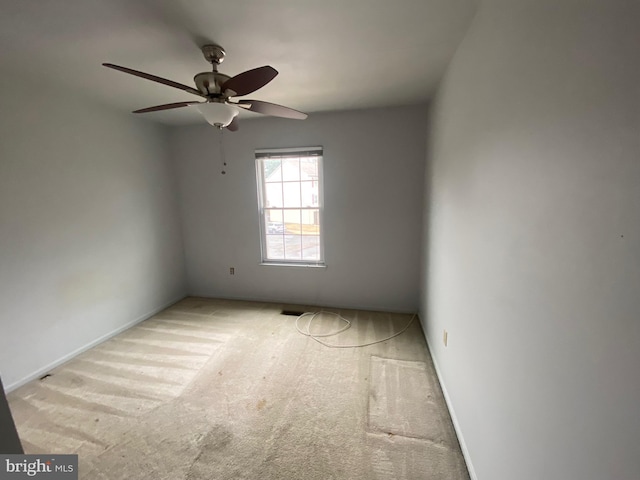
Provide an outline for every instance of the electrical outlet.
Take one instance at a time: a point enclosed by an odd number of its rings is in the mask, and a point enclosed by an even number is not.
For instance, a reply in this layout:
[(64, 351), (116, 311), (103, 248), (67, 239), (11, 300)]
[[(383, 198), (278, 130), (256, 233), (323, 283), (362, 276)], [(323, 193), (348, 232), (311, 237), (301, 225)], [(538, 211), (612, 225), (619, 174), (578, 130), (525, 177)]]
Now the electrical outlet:
[(230, 267), (229, 271), (230, 275), (235, 275), (235, 271), (234, 267)]
[(443, 343), (445, 347), (447, 346), (448, 342), (448, 332), (445, 330), (443, 330)]

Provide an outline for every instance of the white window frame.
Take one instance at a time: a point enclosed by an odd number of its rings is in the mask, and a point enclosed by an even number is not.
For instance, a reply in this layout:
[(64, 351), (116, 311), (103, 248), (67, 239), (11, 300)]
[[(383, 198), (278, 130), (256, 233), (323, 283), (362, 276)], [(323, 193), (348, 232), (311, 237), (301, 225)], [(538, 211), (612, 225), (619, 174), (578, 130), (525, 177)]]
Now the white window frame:
[[(323, 188), (324, 184), (323, 173), (323, 147), (299, 147), (297, 148), (280, 148), (258, 149), (255, 152), (258, 210), (260, 234), (261, 260), (261, 265), (303, 266), (308, 267), (326, 267), (324, 247), (324, 201)], [(317, 158), (318, 180), (318, 205), (311, 207), (287, 207), (281, 206), (282, 210), (317, 210), (319, 218), (319, 260), (297, 259), (267, 259), (267, 234), (266, 203), (264, 170), (261, 165), (264, 159), (280, 159), (312, 156)]]

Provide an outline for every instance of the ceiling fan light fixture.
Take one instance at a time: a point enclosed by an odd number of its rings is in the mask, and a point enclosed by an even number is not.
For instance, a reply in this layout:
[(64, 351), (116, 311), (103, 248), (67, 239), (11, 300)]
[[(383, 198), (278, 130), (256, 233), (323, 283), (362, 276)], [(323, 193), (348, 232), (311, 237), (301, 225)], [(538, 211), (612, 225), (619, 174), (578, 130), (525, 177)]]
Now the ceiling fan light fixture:
[(220, 128), (228, 126), (239, 113), (239, 109), (236, 107), (225, 103), (215, 102), (196, 104), (195, 107), (203, 116), (208, 123), (212, 125)]

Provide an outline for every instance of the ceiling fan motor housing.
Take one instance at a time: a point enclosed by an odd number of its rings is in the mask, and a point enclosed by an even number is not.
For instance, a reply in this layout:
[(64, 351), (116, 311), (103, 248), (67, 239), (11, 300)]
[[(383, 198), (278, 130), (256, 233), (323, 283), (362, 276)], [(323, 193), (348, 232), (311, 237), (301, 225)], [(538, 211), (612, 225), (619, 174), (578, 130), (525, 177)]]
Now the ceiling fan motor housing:
[(205, 95), (217, 95), (221, 94), (221, 87), (230, 77), (227, 75), (217, 72), (203, 72), (198, 74), (193, 78), (197, 89)]

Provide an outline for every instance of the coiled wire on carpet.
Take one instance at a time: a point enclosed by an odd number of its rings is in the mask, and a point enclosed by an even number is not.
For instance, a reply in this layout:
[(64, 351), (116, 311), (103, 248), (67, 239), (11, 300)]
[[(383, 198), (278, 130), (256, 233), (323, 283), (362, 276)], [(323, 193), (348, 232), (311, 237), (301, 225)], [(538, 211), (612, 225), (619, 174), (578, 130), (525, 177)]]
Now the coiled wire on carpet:
[[(327, 347), (334, 348), (357, 348), (364, 347), (384, 342), (398, 336), (406, 331), (413, 322), (417, 314), (413, 314), (413, 315), (405, 327), (397, 333), (383, 339), (373, 341), (368, 343), (351, 345), (339, 345), (331, 344), (319, 339), (321, 338), (333, 336), (337, 335), (347, 330), (351, 327), (351, 321), (334, 312), (324, 311), (317, 312), (307, 312), (300, 315), (296, 318), (295, 325), (298, 332), (313, 339), (317, 342)], [(312, 334), (310, 330), (312, 322), (321, 314), (335, 315), (341, 321), (345, 322), (345, 326), (337, 330), (328, 333), (318, 334)], [(302, 330), (299, 325), (299, 320), (305, 316), (309, 317), (306, 327), (306, 330)]]

